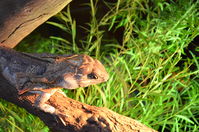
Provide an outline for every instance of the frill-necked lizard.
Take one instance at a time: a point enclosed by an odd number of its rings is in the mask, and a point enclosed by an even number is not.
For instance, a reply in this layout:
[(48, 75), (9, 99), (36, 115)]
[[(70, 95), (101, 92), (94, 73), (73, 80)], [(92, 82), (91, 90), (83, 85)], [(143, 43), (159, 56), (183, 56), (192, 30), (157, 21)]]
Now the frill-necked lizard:
[(0, 46), (0, 69), (4, 77), (18, 90), (18, 94), (21, 95), (27, 92), (31, 93), (35, 93), (39, 94), (39, 95), (34, 104), (37, 107), (46, 112), (53, 113), (55, 112), (55, 108), (45, 103), (55, 92), (61, 88), (70, 89), (74, 89), (80, 87), (85, 87), (89, 85), (96, 84), (107, 81), (109, 76), (104, 67), (98, 60), (94, 59), (87, 55), (63, 55), (41, 54), (30, 54), (18, 52), (14, 50)]

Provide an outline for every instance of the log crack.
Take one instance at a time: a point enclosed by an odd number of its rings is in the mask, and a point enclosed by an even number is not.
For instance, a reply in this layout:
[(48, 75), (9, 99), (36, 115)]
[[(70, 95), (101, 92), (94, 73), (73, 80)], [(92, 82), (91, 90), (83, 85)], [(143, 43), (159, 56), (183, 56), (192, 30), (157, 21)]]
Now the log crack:
[(7, 40), (14, 34), (16, 34), (14, 33), (18, 31), (17, 30), (24, 26), (26, 24), (30, 22), (32, 22), (39, 19), (44, 16), (49, 14), (47, 13), (43, 13), (45, 14), (42, 14), (36, 17), (25, 21), (20, 24), (9, 34), (7, 38), (1, 41), (1, 43), (7, 42), (5, 41)]

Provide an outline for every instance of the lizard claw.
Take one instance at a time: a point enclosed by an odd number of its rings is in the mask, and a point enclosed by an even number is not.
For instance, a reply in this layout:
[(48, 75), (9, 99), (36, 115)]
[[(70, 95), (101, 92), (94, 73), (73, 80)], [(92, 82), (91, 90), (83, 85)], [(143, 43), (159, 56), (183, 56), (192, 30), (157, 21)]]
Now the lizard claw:
[(35, 93), (39, 94), (39, 95), (35, 101), (34, 104), (34, 106), (45, 112), (53, 114), (55, 114), (56, 110), (54, 107), (48, 104), (46, 104), (46, 103), (50, 97), (50, 96), (56, 92), (56, 88), (55, 90), (50, 90), (52, 91), (48, 93), (43, 91), (30, 91), (28, 92)]
[(43, 111), (48, 113), (55, 114), (56, 113), (56, 109), (52, 106), (47, 104), (43, 104), (39, 106), (35, 106), (37, 107)]

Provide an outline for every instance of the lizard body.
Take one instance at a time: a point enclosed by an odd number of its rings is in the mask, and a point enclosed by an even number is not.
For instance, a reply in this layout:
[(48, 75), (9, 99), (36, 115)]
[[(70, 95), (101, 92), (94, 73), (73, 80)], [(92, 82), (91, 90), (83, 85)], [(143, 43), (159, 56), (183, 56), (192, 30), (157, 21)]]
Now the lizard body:
[(6, 48), (0, 46), (0, 69), (3, 75), (11, 84), (17, 88), (19, 96), (27, 92), (32, 93), (37, 93), (40, 95), (35, 102), (35, 106), (36, 106), (43, 110), (47, 112), (54, 113), (55, 111), (54, 107), (50, 106), (45, 103), (55, 92), (61, 88), (70, 89), (74, 89), (80, 87), (86, 87), (93, 84), (96, 84), (107, 81), (109, 76), (104, 67), (98, 60), (94, 59), (87, 55), (67, 55), (35, 54), (30, 54), (18, 52), (12, 49)]

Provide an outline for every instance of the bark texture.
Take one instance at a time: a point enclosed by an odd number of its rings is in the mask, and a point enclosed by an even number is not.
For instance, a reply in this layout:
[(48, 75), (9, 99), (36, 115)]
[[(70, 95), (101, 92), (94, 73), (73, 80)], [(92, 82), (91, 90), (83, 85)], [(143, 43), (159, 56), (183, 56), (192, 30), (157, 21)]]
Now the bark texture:
[(16, 46), (19, 42), (36, 28), (43, 23), (48, 19), (57, 13), (62, 9), (70, 2), (73, 0), (1, 0), (0, 3), (0, 45), (1, 45), (12, 48)]

